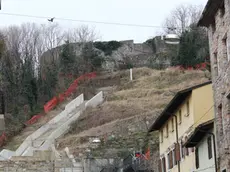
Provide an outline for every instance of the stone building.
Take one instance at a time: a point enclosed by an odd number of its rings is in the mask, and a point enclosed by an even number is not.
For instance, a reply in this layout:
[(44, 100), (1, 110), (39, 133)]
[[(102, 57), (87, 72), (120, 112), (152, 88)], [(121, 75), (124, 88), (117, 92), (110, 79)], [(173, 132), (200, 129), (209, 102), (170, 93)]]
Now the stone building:
[(219, 167), (221, 172), (230, 172), (230, 29), (230, 0), (209, 0), (204, 10), (201, 18), (198, 24), (200, 26), (207, 27), (209, 31), (209, 39), (210, 51), (211, 63), (212, 75), (214, 94), (215, 104), (214, 102), (215, 110), (215, 117), (216, 137), (217, 145), (218, 161)]

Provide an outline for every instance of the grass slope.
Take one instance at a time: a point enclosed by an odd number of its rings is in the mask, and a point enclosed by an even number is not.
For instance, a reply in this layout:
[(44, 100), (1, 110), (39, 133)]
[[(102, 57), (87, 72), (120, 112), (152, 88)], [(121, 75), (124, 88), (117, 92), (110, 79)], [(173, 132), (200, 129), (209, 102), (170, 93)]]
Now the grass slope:
[[(190, 71), (168, 70), (161, 71), (145, 68), (133, 69), (134, 80), (129, 82), (129, 71), (122, 71), (111, 74), (105, 74), (100, 76), (89, 83), (90, 86), (95, 88), (112, 86), (113, 88), (111, 92), (107, 94), (105, 103), (95, 108), (87, 109), (81, 116), (77, 122), (73, 124), (71, 129), (68, 134), (58, 140), (58, 147), (60, 150), (68, 146), (74, 154), (78, 154), (88, 147), (92, 147), (89, 143), (89, 138), (95, 136), (100, 137), (103, 141), (99, 148), (95, 149), (95, 155), (102, 156), (110, 153), (114, 155), (114, 151), (121, 150), (118, 154), (120, 154), (128, 149), (136, 149), (140, 148), (140, 142), (144, 142), (148, 125), (150, 125), (168, 103), (173, 96), (180, 90), (205, 82), (209, 80), (209, 72), (205, 71)], [(157, 137), (155, 137), (155, 141), (153, 143), (157, 142)]]

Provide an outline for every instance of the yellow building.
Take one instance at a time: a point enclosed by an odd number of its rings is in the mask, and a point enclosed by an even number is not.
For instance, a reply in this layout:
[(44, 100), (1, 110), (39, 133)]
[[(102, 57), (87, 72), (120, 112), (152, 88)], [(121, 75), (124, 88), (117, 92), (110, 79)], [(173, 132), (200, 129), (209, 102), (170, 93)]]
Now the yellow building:
[(214, 118), (214, 105), (212, 87), (211, 81), (206, 83), (200, 84), (179, 92), (176, 95), (167, 106), (156, 120), (148, 132), (159, 131), (160, 151), (159, 172), (164, 172), (168, 171), (173, 172), (190, 172), (196, 169), (195, 164), (195, 157), (194, 148), (186, 148), (183, 146), (189, 135), (197, 126), (201, 124)]

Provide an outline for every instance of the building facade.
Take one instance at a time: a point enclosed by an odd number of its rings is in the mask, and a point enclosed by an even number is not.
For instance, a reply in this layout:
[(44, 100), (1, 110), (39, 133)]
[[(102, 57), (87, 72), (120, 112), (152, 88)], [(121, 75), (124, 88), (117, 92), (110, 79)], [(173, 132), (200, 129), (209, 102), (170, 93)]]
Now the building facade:
[(230, 172), (230, 29), (230, 0), (209, 0), (205, 8), (201, 18), (198, 24), (200, 26), (208, 27), (209, 35), (210, 56), (211, 61), (212, 77), (214, 93), (216, 126), (216, 135), (217, 147), (219, 170), (222, 172)]
[(215, 152), (214, 145), (215, 147), (214, 141), (215, 143), (214, 126), (214, 120), (213, 120), (206, 122), (198, 126), (186, 142), (184, 146), (187, 148), (191, 148), (195, 147), (195, 165), (196, 169), (194, 171), (210, 172), (214, 172), (216, 171), (215, 156)]
[(214, 116), (213, 97), (212, 90), (212, 86), (211, 82), (206, 82), (208, 83), (201, 84), (179, 92), (176, 95), (160, 115), (151, 127), (149, 131), (150, 132), (159, 130), (160, 150), (159, 172), (164, 172), (168, 171), (173, 172), (189, 172), (195, 170), (195, 152), (194, 148), (185, 148), (184, 144), (189, 136), (196, 127), (200, 124), (207, 121), (211, 120)]

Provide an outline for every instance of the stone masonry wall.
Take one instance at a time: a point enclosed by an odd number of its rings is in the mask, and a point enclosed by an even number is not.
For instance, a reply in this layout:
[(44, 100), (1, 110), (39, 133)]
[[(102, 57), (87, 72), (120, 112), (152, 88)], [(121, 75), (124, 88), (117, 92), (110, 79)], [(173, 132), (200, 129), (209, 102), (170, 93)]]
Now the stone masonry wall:
[(221, 172), (225, 169), (230, 172), (230, 96), (230, 37), (230, 4), (229, 0), (225, 0), (225, 15), (223, 10), (219, 9), (217, 13), (215, 18), (215, 22), (209, 28), (209, 37), (210, 51), (212, 71), (212, 75), (214, 94), (215, 105), (216, 129), (217, 149), (218, 157), (218, 161)]
[(54, 163), (50, 161), (17, 161), (19, 162), (13, 161), (0, 161), (0, 172), (34, 172), (54, 172)]

